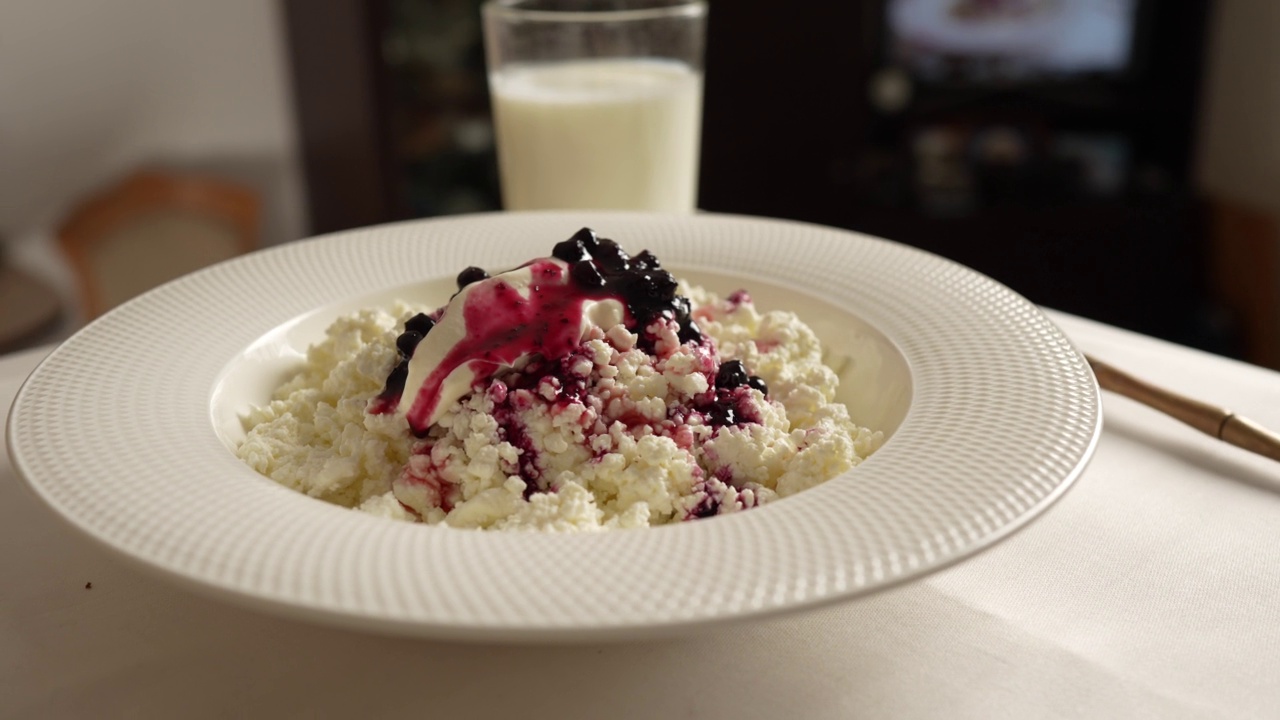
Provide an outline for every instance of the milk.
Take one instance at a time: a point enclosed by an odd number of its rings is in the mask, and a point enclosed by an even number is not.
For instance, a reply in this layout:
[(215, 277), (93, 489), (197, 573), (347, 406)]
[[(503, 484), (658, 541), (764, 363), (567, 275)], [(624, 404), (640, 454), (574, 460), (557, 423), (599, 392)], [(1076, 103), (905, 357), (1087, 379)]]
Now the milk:
[(701, 110), (702, 75), (681, 63), (651, 60), (588, 60), (536, 65), (508, 65), (490, 76), (504, 204), (507, 209), (628, 209), (687, 212), (695, 208)]

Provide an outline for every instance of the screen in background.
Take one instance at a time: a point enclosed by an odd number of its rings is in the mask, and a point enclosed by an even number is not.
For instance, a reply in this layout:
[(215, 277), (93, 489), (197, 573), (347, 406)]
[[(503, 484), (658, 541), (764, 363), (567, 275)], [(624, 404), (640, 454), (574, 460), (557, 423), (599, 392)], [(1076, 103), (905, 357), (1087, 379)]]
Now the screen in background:
[(1081, 74), (1105, 74), (1123, 72), (1131, 63), (1138, 0), (889, 0), (887, 16), (890, 35), (889, 58), (923, 81), (939, 83), (994, 83), (1062, 79)]

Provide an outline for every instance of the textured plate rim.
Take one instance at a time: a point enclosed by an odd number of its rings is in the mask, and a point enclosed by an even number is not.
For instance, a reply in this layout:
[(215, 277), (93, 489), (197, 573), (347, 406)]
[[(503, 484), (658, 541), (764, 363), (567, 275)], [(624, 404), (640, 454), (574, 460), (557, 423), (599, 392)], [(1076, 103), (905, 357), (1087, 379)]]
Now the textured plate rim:
[[(946, 260), (890, 241), (805, 223), (708, 214), (676, 217), (612, 213), (508, 213), (409, 222), (339, 233), (247, 256), (179, 279), (130, 302), (87, 327), (48, 356), (22, 386), (11, 408), (7, 434), (9, 451), (19, 477), (64, 520), (100, 544), (154, 572), (231, 601), (274, 612), (368, 630), (454, 639), (517, 641), (572, 641), (664, 635), (723, 622), (777, 614), (817, 606), (890, 588), (950, 566), (1002, 540), (1040, 514), (1072, 485), (1093, 454), (1101, 428), (1100, 398), (1091, 371), (1056, 326), (1033, 305), (992, 280)], [(88, 341), (104, 341), (111, 319), (127, 319), (155, 311), (160, 303), (175, 303), (194, 282), (228, 282), (245, 268), (283, 252), (304, 257), (320, 255), (326, 247), (406, 234), (447, 236), (468, 227), (512, 232), (523, 223), (545, 227), (584, 224), (654, 233), (664, 228), (679, 235), (715, 228), (843, 239), (934, 273), (940, 273), (998, 296), (1004, 312), (1016, 312), (1051, 344), (1066, 367), (1066, 379), (1080, 415), (1070, 438), (1054, 438), (1061, 444), (1045, 490), (945, 552), (895, 568), (878, 567), (874, 577), (839, 582), (819, 590), (773, 587), (773, 595), (756, 602), (717, 603), (691, 611), (621, 608), (608, 619), (547, 619), (545, 608), (537, 618), (492, 612), (461, 619), (432, 606), (425, 615), (421, 606), (373, 608), (358, 598), (334, 598), (335, 588), (323, 584), (350, 582), (353, 577), (322, 577), (318, 586), (275, 586), (229, 567), (216, 545), (199, 568), (156, 549), (155, 539), (121, 532), (117, 524), (103, 524), (66, 499), (70, 480), (53, 470), (67, 468), (31, 435), (48, 428), (48, 418), (31, 419), (40, 408), (31, 402), (60, 380), (74, 379), (74, 351)], [(735, 535), (775, 531), (784, 518), (761, 511), (715, 521), (753, 519)], [(693, 535), (680, 541), (698, 547), (723, 545), (727, 540), (693, 525)], [(562, 593), (582, 579), (571, 571), (548, 587)], [(870, 321), (897, 342), (914, 331)], [(920, 417), (914, 406), (899, 431), (912, 431)], [(311, 570), (324, 571), (323, 559), (305, 558)], [(933, 380), (927, 373), (915, 379), (927, 393)], [(770, 269), (757, 264), (747, 271), (774, 278)], [(309, 522), (334, 522), (333, 516), (317, 521), (318, 513), (307, 511)], [(819, 488), (787, 500), (778, 509), (816, 492)], [(870, 475), (875, 461), (853, 471)], [(813, 580), (784, 573), (789, 582)], [(626, 241), (626, 233), (613, 228), (609, 233)], [(567, 554), (580, 559), (581, 545)], [(227, 464), (215, 466), (227, 473)]]

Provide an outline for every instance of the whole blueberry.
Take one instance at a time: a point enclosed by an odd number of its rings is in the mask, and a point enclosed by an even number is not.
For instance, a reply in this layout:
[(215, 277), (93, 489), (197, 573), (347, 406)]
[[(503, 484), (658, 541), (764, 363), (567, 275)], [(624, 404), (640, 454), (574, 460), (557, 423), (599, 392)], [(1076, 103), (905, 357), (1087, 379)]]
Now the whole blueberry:
[(402, 394), (407, 379), (408, 367), (408, 362), (402, 361), (396, 365), (388, 376), (383, 393), (387, 397), (397, 397)]
[(489, 279), (489, 273), (481, 268), (472, 266), (463, 270), (457, 277), (457, 285), (460, 290), (473, 283)]
[(748, 387), (758, 390), (763, 394), (767, 396), (768, 394), (768, 390), (767, 385), (763, 379), (757, 376), (750, 376), (747, 381)]
[(411, 357), (418, 344), (419, 344), (423, 337), (421, 333), (410, 330), (408, 330), (397, 337), (396, 344), (398, 350), (403, 357)]
[(742, 363), (737, 360), (731, 360), (722, 364), (717, 373), (715, 381), (715, 387), (723, 389), (729, 389), (739, 387), (748, 383), (748, 376)]
[(419, 313), (405, 322), (405, 330), (418, 333), (423, 336), (430, 332), (435, 326), (435, 321), (425, 314)]

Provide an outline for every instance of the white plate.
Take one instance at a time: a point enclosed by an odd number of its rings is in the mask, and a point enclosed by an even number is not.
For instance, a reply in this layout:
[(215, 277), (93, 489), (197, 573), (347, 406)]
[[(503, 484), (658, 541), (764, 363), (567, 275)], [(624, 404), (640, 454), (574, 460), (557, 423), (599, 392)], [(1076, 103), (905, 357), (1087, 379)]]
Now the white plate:
[[(17, 473), (63, 518), (98, 542), (170, 578), (241, 603), (294, 616), (399, 634), (504, 641), (622, 638), (689, 631), (722, 621), (790, 611), (870, 593), (954, 563), (1006, 536), (1039, 513), (1072, 483), (1093, 451), (1101, 421), (1097, 384), (1078, 352), (1037, 308), (1002, 285), (956, 264), (894, 243), (818, 226), (726, 216), (655, 216), (609, 213), (487, 214), (401, 224), (344, 233), (264, 251), (181, 278), (108, 313), (56, 349), (23, 386), (12, 407), (7, 442)], [(858, 468), (819, 487), (750, 512), (651, 529), (584, 535), (489, 533), (395, 523), (335, 507), (283, 488), (251, 471), (228, 450), (239, 431), (235, 413), (265, 393), (338, 312), (407, 293), (428, 300), (467, 264), (503, 268), (539, 255), (584, 225), (633, 249), (651, 248), (669, 268), (722, 289), (747, 286), (762, 306), (794, 305), (849, 362), (845, 392), (869, 387), (854, 412), (893, 431), (886, 445)]]

